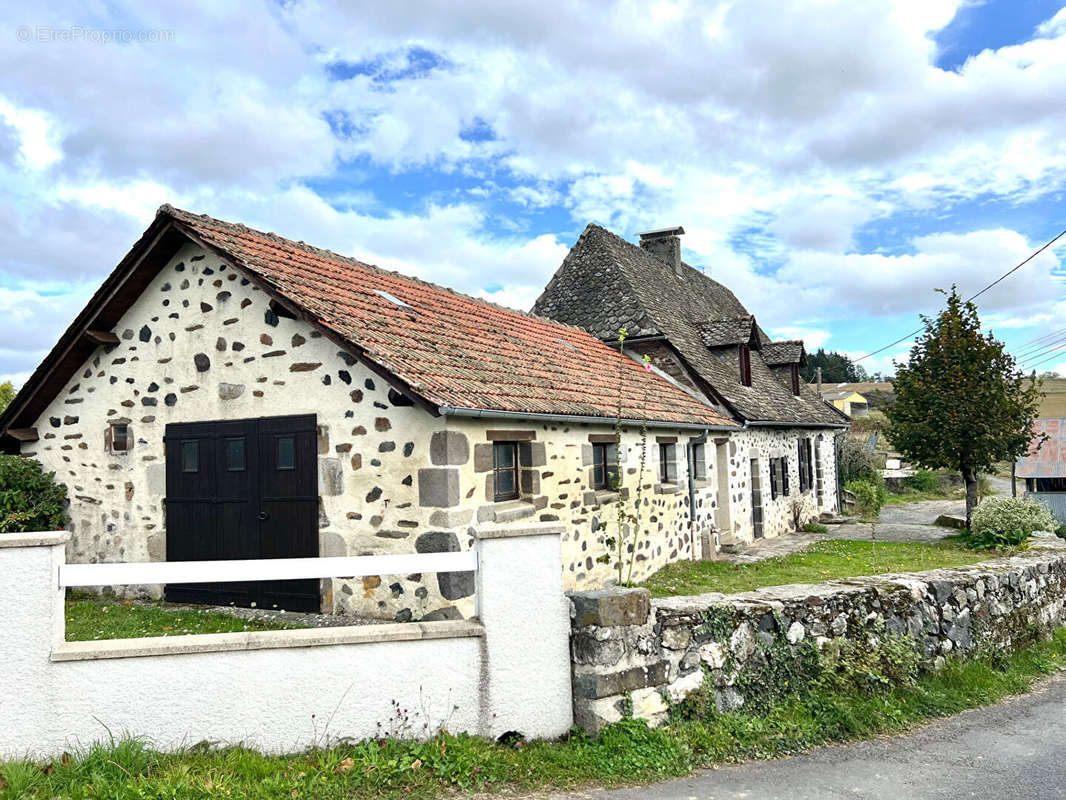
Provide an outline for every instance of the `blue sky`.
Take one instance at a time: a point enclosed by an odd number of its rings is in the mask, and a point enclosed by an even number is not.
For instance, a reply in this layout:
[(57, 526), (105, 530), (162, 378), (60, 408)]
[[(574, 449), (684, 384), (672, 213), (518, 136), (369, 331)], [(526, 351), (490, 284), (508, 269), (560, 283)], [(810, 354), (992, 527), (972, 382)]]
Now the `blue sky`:
[[(281, 233), (520, 308), (528, 308), (588, 221), (602, 224), (633, 240), (640, 230), (683, 224), (685, 258), (732, 287), (769, 332), (859, 356), (915, 329), (918, 314), (936, 310), (937, 287), (981, 288), (1066, 226), (1066, 13), (1061, 2), (932, 0), (823, 3), (786, 0), (526, 3), (480, 0), (439, 6), (414, 2), (333, 4), (320, 0), (291, 0), (283, 3), (63, 4), (0, 11), (0, 306), (8, 325), (0, 346), (0, 376), (21, 383), (164, 202)], [(979, 301), (986, 326), (1020, 352), (1034, 338), (1066, 329), (1062, 246), (1036, 259)], [(1066, 374), (1066, 344), (1026, 363)], [(908, 350), (905, 343), (863, 362), (871, 371), (886, 370)]]

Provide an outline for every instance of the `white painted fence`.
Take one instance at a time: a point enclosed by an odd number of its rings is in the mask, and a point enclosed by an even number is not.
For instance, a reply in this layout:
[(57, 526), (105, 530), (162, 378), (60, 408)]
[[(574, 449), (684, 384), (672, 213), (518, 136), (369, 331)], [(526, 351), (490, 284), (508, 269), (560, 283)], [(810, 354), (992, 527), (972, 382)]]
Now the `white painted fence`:
[[(536, 525), (481, 531), (471, 552), (337, 558), (87, 565), (65, 563), (66, 533), (0, 534), (0, 638), (4, 653), (0, 694), (0, 759), (31, 754), (48, 757), (112, 734), (140, 735), (164, 750), (201, 741), (248, 744), (270, 752), (292, 751), (342, 738), (359, 739), (381, 735), (428, 736), (441, 727), (494, 737), (511, 730), (534, 738), (565, 734), (572, 722), (567, 605), (561, 587), (560, 526)], [(280, 579), (432, 572), (476, 571), (477, 619), (84, 642), (64, 642), (64, 598), (66, 586)], [(394, 702), (407, 711), (411, 721), (402, 725), (396, 718)]]
[(185, 562), (155, 562), (88, 564), (63, 564), (59, 571), (59, 587), (112, 586), (116, 585), (276, 580), (426, 573), (477, 571), (479, 554), (475, 550), (460, 552), (379, 555), (375, 556), (229, 560)]

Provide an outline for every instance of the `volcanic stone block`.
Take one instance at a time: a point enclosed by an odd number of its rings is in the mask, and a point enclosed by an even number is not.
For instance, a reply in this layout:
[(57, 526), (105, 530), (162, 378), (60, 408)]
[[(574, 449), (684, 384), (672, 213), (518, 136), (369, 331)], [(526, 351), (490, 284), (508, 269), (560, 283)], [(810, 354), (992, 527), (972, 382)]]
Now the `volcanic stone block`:
[(419, 496), (419, 505), (423, 507), (452, 507), (458, 505), (460, 501), (460, 474), (458, 469), (452, 468), (437, 467), (418, 469)]
[(242, 384), (233, 384), (221, 382), (218, 390), (220, 399), (227, 400), (231, 400), (236, 399), (244, 393), (246, 387)]
[[(475, 591), (475, 574), (471, 572), (444, 572), (437, 574), (438, 586), (441, 594), (445, 599), (454, 600), (472, 595)], [(454, 533), (438, 531), (421, 534), (415, 541), (416, 553), (456, 552), (460, 550), (458, 539)]]
[(469, 461), (470, 455), (469, 443), (465, 434), (457, 431), (437, 431), (432, 434), (430, 446), (430, 455), (431, 463), (435, 465), (464, 465)]
[(599, 626), (641, 625), (647, 622), (650, 611), (650, 593), (645, 589), (612, 588), (571, 595), (575, 612), (574, 627)]
[(348, 546), (346, 541), (340, 534), (333, 532), (323, 532), (321, 535), (321, 555), (324, 557), (344, 557), (348, 556)]
[(475, 444), (474, 449), (474, 470), (479, 473), (491, 471), (493, 466), (493, 449), (491, 444)]
[(343, 494), (344, 488), (343, 472), (340, 459), (336, 458), (319, 458), (318, 462), (319, 472), (319, 488), (323, 495), (335, 496)]

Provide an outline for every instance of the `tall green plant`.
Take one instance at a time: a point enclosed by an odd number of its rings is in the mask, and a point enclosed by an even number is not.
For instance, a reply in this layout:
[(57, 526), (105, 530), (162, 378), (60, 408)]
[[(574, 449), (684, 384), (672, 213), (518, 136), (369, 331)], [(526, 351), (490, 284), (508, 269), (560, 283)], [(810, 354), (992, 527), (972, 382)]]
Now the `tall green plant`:
[(908, 364), (898, 365), (895, 381), (896, 402), (885, 410), (892, 425), (892, 443), (909, 460), (928, 469), (946, 468), (960, 471), (966, 486), (966, 512), (968, 528), (978, 499), (978, 471), (990, 472), (997, 461), (1015, 461), (1029, 449), (1040, 398), (1040, 381), (1026, 378), (1013, 357), (991, 333), (983, 335), (975, 304), (961, 299), (954, 285), (947, 295), (947, 306), (934, 318), (923, 316), (924, 332), (912, 347)]
[[(647, 454), (647, 419), (641, 422), (639, 446), (640, 454), (636, 489), (631, 512), (627, 505), (627, 499), (623, 488), (622, 451), (623, 403), (626, 388), (624, 343), (628, 335), (627, 328), (621, 328), (618, 335), (619, 351), (616, 416), (614, 432), (615, 454), (615, 475), (612, 487), (618, 495), (615, 501), (616, 533), (604, 539), (607, 551), (597, 559), (602, 563), (610, 563), (614, 551), (613, 557), (618, 583), (631, 581), (633, 569), (642, 528), (641, 522), (643, 489)], [(646, 371), (651, 371), (650, 357), (644, 354), (643, 363)], [(646, 388), (641, 408), (647, 407), (648, 393)]]

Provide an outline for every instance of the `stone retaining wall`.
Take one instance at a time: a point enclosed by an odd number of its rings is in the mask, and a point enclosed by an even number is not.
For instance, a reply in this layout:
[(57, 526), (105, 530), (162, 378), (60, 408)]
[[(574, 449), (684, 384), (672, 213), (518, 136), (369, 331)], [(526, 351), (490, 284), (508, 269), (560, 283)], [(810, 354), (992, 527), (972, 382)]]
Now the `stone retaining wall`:
[(733, 710), (744, 706), (743, 678), (765, 667), (768, 658), (798, 658), (810, 642), (821, 648), (834, 640), (860, 641), (891, 634), (912, 636), (926, 666), (937, 668), (952, 654), (973, 652), (978, 647), (1020, 647), (1050, 628), (1063, 624), (1066, 593), (1066, 547), (1055, 540), (1040, 543), (1031, 553), (970, 567), (880, 577), (838, 580), (816, 585), (788, 585), (732, 595), (716, 594), (651, 600), (646, 589), (615, 589), (571, 594), (571, 646), (575, 721), (591, 733), (620, 718), (630, 703), (633, 715), (657, 725), (666, 719), (669, 705), (704, 685), (705, 673), (713, 681), (719, 710)]

